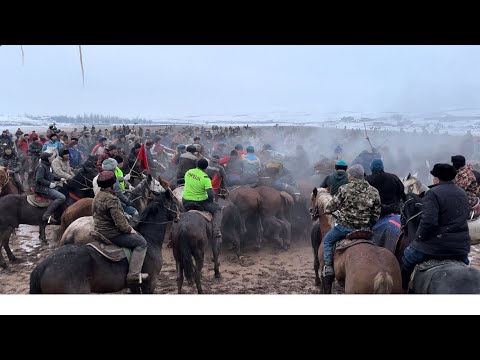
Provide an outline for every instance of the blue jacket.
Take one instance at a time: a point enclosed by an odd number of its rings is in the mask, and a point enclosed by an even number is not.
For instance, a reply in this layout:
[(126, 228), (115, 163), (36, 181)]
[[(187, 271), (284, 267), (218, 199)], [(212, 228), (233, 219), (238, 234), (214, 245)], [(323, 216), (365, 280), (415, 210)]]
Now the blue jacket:
[(248, 153), (245, 157), (243, 161), (243, 172), (249, 174), (255, 174), (259, 172), (261, 167), (261, 165), (260, 161), (257, 156), (252, 153)]
[(79, 167), (81, 163), (81, 154), (79, 150), (76, 150), (72, 148), (69, 149), (70, 159), (70, 165), (73, 167)]
[(44, 144), (42, 149), (42, 153), (47, 151), (47, 149), (52, 148), (56, 149), (58, 154), (62, 154), (61, 153), (63, 150), (63, 146), (61, 142), (60, 141), (52, 142), (51, 140), (49, 141), (48, 141)]

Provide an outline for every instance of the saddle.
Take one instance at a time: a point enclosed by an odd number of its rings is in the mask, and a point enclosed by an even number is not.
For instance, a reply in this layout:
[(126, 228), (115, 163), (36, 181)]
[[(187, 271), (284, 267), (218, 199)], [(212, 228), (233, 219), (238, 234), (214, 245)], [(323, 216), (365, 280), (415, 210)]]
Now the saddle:
[(439, 271), (443, 271), (449, 268), (462, 267), (467, 267), (467, 265), (461, 261), (455, 260), (446, 259), (444, 260), (430, 259), (416, 266), (412, 275), (410, 285), (410, 289), (414, 289), (414, 293), (420, 294), (424, 294), (428, 293), (428, 289), (432, 280), (433, 276)]
[(480, 199), (478, 198), (476, 199), (478, 199), (477, 203), (473, 208), (470, 214), (470, 218), (469, 221), (473, 221), (477, 220), (480, 216)]
[(351, 239), (353, 240), (347, 239), (345, 239), (338, 242), (335, 247), (335, 252), (339, 252), (339, 253), (343, 252), (347, 249), (356, 245), (362, 244), (364, 243), (376, 246), (376, 245), (372, 240), (362, 239)]
[(89, 246), (95, 250), (100, 254), (109, 260), (114, 262), (118, 262), (126, 258), (129, 263), (132, 255), (132, 250), (128, 248), (123, 248), (118, 246), (114, 244), (99, 233), (91, 230), (90, 234), (95, 240), (86, 245)]
[(191, 210), (187, 212), (196, 213), (197, 213), (204, 217), (207, 222), (211, 222), (213, 221), (213, 217), (209, 212), (196, 210)]
[(39, 194), (35, 193), (32, 188), (32, 190), (33, 194), (27, 196), (27, 202), (32, 206), (38, 208), (45, 208), (49, 206), (53, 201), (53, 200), (46, 198)]
[(374, 233), (370, 230), (364, 229), (358, 229), (360, 230), (355, 230), (346, 235), (346, 239), (351, 240), (369, 240), (373, 237)]

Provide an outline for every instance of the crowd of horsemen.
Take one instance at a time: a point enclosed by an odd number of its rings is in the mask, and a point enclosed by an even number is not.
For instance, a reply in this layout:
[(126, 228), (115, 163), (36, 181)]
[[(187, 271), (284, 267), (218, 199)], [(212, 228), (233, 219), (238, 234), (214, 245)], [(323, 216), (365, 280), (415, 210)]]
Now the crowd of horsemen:
[[(5, 130), (0, 137), (0, 164), (17, 186), (20, 192), (35, 193), (52, 200), (42, 219), (51, 224), (59, 223), (53, 215), (66, 199), (57, 187), (72, 178), (87, 158), (94, 157), (99, 174), (94, 181), (95, 196), (93, 210), (95, 229), (116, 245), (131, 248), (133, 253), (127, 278), (128, 283), (140, 282), (149, 276), (141, 272), (148, 242), (130, 226), (140, 215), (126, 195), (141, 181), (147, 168), (155, 179), (160, 176), (176, 187), (184, 187), (182, 198), (184, 210), (199, 209), (213, 214), (213, 236), (222, 239), (217, 196), (227, 194), (232, 187), (266, 185), (289, 194), (295, 202), (306, 202), (296, 181), (313, 170), (303, 145), (296, 145), (295, 150), (286, 155), (261, 139), (252, 127), (214, 127), (210, 129), (190, 126), (180, 129), (169, 127), (154, 131), (140, 127), (116, 126), (111, 129), (97, 130), (94, 126), (66, 133), (51, 125), (45, 134), (25, 134), (19, 129), (14, 135)], [(453, 155), (448, 163), (435, 163), (430, 172), (433, 182), (422, 201), (422, 217), (415, 239), (405, 251), (401, 261), (402, 285), (405, 290), (416, 265), (428, 259), (451, 259), (469, 263), (470, 239), (466, 221), (479, 214), (480, 173), (476, 172), (463, 155)], [(331, 173), (314, 186), (327, 189), (333, 198), (324, 210), (335, 217), (335, 225), (323, 236), (324, 260), (323, 276), (335, 275), (333, 258), (335, 244), (355, 230), (372, 229), (382, 218), (400, 213), (406, 198), (405, 186), (397, 175), (386, 172), (382, 155), (375, 147), (362, 152), (349, 164), (340, 158), (341, 149), (338, 145), (331, 159), (332, 166)], [(137, 160), (144, 144), (148, 165)]]

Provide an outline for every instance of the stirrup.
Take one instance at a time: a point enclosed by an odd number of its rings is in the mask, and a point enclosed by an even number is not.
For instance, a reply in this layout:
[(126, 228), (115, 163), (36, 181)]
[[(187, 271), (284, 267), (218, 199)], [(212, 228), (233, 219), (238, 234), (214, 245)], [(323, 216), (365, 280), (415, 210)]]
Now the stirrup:
[[(322, 272), (322, 276), (325, 277), (329, 276), (333, 276), (335, 275), (334, 271), (333, 266), (331, 266), (325, 265)], [(327, 271), (327, 267), (330, 268), (328, 274)]]
[(148, 280), (149, 276), (149, 274), (145, 273), (139, 273), (138, 275), (138, 279), (128, 279), (128, 276), (127, 279), (127, 283), (131, 285), (140, 285), (144, 282), (142, 281)]

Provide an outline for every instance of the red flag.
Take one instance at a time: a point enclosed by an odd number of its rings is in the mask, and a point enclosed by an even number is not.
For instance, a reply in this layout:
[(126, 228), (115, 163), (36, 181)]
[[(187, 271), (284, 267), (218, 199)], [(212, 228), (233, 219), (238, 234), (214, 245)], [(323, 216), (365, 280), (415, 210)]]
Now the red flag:
[(140, 162), (142, 167), (148, 172), (150, 172), (149, 165), (147, 157), (146, 149), (144, 144), (142, 144), (138, 155), (137, 158)]

